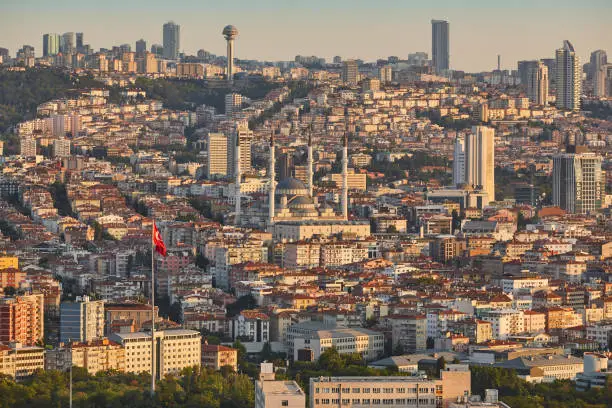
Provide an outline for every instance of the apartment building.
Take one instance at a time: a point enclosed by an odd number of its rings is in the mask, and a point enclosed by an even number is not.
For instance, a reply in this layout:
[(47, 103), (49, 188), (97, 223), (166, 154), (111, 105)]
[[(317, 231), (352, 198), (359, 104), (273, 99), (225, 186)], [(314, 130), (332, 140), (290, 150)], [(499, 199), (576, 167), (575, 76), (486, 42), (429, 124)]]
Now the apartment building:
[(235, 371), (237, 371), (238, 351), (237, 349), (232, 348), (220, 345), (209, 345), (205, 343), (202, 346), (202, 367), (209, 368), (215, 370), (220, 370), (222, 367), (227, 366), (231, 367)]
[(94, 375), (99, 372), (110, 370), (125, 371), (125, 351), (124, 347), (117, 343), (105, 338), (86, 342), (74, 342), (65, 346), (51, 350), (47, 350), (45, 357), (45, 369), (65, 371), (69, 369), (71, 365), (81, 367), (87, 370), (89, 374)]
[(18, 342), (25, 345), (33, 345), (44, 338), (44, 294), (34, 294), (0, 299), (0, 342), (5, 343), (14, 342)]
[[(155, 332), (157, 358), (156, 363), (156, 373), (160, 379), (167, 374), (177, 374), (186, 367), (201, 366), (201, 335), (198, 331), (186, 330), (166, 330)], [(125, 348), (125, 371), (136, 373), (146, 372), (151, 373), (151, 334), (144, 332), (134, 333), (114, 333), (110, 336), (110, 340), (117, 342)]]
[(508, 336), (520, 334), (524, 332), (524, 316), (522, 311), (511, 309), (502, 309), (500, 310), (491, 310), (485, 313), (482, 318), (487, 321), (491, 322), (493, 339), (506, 340)]
[(104, 337), (104, 301), (100, 300), (91, 300), (88, 295), (81, 297), (77, 297), (75, 302), (63, 302), (60, 306), (60, 341), (66, 343), (73, 341), (86, 342)]
[(391, 328), (392, 338), (392, 344), (393, 350), (401, 349), (404, 353), (415, 353), (426, 349), (427, 333), (427, 319), (426, 315), (420, 314), (408, 315), (390, 315), (385, 318), (386, 325)]

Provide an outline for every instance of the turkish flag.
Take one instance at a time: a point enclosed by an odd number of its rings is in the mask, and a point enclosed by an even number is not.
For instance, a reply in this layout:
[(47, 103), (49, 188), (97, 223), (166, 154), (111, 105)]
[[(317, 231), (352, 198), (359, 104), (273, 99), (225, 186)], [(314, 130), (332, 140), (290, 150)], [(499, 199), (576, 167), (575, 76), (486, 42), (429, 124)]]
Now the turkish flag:
[(160, 233), (158, 229), (157, 228), (155, 223), (153, 223), (153, 236), (152, 241), (153, 245), (155, 248), (156, 252), (165, 257), (167, 254), (167, 250)]

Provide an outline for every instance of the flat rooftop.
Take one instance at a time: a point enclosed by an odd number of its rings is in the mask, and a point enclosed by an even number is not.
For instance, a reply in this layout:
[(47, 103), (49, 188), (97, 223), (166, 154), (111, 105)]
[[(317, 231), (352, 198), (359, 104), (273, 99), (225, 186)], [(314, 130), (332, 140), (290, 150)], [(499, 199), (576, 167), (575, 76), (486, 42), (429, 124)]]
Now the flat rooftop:
[(260, 381), (259, 383), (264, 393), (268, 395), (305, 395), (303, 391), (295, 381)]

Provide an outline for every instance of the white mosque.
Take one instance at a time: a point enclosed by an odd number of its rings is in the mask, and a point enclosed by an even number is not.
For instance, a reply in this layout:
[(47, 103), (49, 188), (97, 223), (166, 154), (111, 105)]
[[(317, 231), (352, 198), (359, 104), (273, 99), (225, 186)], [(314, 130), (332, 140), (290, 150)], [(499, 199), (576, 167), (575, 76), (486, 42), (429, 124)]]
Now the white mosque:
[[(307, 173), (308, 181), (307, 185), (295, 178), (287, 178), (276, 183), (275, 164), (275, 148), (273, 134), (270, 140), (270, 157), (268, 174), (271, 180), (267, 199), (268, 214), (266, 226), (276, 240), (285, 241), (294, 241), (306, 239), (316, 236), (323, 236), (340, 235), (354, 237), (366, 237), (370, 235), (370, 225), (368, 221), (348, 221), (348, 137), (344, 136), (342, 164), (342, 184), (341, 203), (339, 212), (327, 204), (319, 205), (313, 197), (313, 154), (312, 139), (309, 134), (307, 153)], [(236, 145), (236, 191), (240, 191), (241, 174), (240, 167), (240, 149)], [(240, 224), (241, 210), (241, 200), (236, 196), (235, 218), (236, 224)]]

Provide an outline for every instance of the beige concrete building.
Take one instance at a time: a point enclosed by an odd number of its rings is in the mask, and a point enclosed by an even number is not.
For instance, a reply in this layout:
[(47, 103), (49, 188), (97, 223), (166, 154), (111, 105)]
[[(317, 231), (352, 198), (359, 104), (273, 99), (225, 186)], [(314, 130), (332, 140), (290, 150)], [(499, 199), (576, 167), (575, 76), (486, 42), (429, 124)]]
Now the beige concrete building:
[(319, 377), (310, 379), (310, 408), (324, 408), (332, 406), (357, 407), (375, 405), (389, 405), (403, 407), (433, 408), (448, 407), (450, 403), (456, 402), (459, 397), (469, 396), (471, 391), (471, 382), (470, 371), (466, 365), (449, 365), (447, 369), (440, 372), (441, 379), (429, 379), (424, 376), (398, 377)]
[(380, 357), (384, 351), (384, 337), (382, 333), (360, 328), (336, 328), (327, 326), (319, 322), (307, 321), (289, 327), (287, 331), (287, 345), (288, 353), (294, 360), (298, 360), (298, 351), (301, 349), (308, 349), (312, 350), (314, 359), (318, 359), (323, 352), (331, 347), (335, 347), (339, 354), (348, 354), (357, 353), (361, 354), (364, 360), (374, 360)]
[[(201, 365), (201, 335), (198, 331), (186, 330), (167, 330), (155, 332), (158, 359), (156, 359), (156, 373), (161, 378), (168, 374), (178, 374), (183, 368)], [(125, 371), (136, 373), (146, 372), (151, 373), (151, 333), (138, 332), (136, 333), (115, 333), (111, 335), (110, 339), (122, 345), (125, 349)]]
[(71, 365), (85, 368), (92, 376), (101, 371), (113, 370), (125, 371), (125, 351), (124, 347), (117, 343), (106, 339), (102, 339), (82, 343), (78, 342), (74, 342), (66, 346), (47, 351), (45, 357), (45, 370), (57, 370), (66, 371)]
[(256, 381), (255, 398), (255, 408), (281, 408), (285, 407), (292, 408), (304, 408), (306, 403), (306, 398), (304, 392), (295, 381)]
[(238, 352), (237, 349), (232, 348), (220, 345), (214, 345), (202, 344), (202, 367), (209, 368), (216, 370), (220, 370), (224, 366), (230, 366), (235, 371), (237, 371)]
[(209, 133), (207, 140), (207, 177), (210, 178), (228, 175), (228, 138), (222, 133)]
[[(365, 173), (355, 173), (353, 169), (348, 169), (347, 177), (349, 190), (353, 190), (366, 191), (366, 184), (367, 178)], [(335, 183), (337, 188), (342, 188), (342, 173), (335, 173), (331, 175), (331, 181)]]

